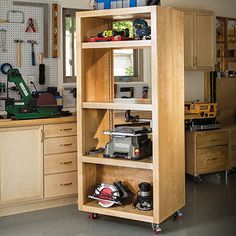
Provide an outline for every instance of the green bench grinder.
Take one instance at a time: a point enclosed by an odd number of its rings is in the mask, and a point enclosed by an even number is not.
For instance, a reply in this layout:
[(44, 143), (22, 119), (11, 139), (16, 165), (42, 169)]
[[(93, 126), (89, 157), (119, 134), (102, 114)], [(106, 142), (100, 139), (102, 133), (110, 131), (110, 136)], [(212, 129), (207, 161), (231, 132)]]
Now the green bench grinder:
[(58, 108), (56, 98), (51, 94), (46, 92), (40, 95), (32, 96), (30, 91), (22, 77), (18, 69), (9, 69), (8, 72), (8, 82), (13, 82), (17, 88), (20, 94), (21, 98), (18, 102), (12, 98), (7, 97), (5, 104), (5, 109), (9, 117), (20, 120), (25, 119), (30, 119), (45, 118), (56, 117), (60, 115)]

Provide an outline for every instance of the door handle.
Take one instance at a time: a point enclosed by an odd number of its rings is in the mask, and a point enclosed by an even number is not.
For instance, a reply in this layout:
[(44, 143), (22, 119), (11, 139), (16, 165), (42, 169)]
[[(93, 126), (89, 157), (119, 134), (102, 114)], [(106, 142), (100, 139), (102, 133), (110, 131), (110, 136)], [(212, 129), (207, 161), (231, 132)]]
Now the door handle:
[(65, 146), (64, 147), (68, 146), (72, 146), (72, 143), (67, 143), (69, 144), (60, 144), (61, 147)]
[(72, 161), (69, 161), (65, 162), (60, 162), (61, 166), (62, 165), (72, 164)]
[(72, 182), (68, 183), (60, 184), (60, 186), (68, 186), (72, 185)]

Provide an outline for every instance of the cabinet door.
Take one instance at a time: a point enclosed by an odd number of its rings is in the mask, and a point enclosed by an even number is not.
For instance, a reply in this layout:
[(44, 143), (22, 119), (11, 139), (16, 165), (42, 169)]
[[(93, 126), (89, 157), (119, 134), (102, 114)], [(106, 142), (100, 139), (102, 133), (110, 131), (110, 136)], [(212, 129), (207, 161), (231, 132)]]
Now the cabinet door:
[(41, 126), (34, 126), (36, 127), (13, 128), (4, 129), (0, 129), (0, 194), (1, 204), (38, 199), (43, 198), (43, 149), (42, 130), (43, 130)]
[(194, 28), (194, 13), (192, 12), (184, 12), (184, 63), (185, 69), (193, 69), (194, 67)]
[(196, 57), (196, 69), (210, 70), (214, 70), (215, 60), (215, 46), (216, 42), (215, 35), (215, 21), (214, 17), (215, 16), (210, 13), (205, 13), (197, 12), (196, 15), (195, 33), (196, 43), (195, 53)]

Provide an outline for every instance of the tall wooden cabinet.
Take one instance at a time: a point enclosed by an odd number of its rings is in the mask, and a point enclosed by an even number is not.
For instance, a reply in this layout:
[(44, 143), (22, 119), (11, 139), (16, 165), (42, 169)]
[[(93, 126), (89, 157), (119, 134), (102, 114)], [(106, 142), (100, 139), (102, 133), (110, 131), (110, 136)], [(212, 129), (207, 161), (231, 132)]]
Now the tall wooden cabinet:
[[(77, 13), (77, 43), (78, 81), (77, 85), (78, 93), (77, 105), (78, 113), (78, 208), (83, 211), (96, 213), (159, 224), (185, 205), (184, 155), (184, 86), (183, 27), (183, 13), (174, 9), (152, 6), (123, 9), (102, 10)], [(152, 112), (153, 128), (152, 136), (153, 144), (153, 155), (152, 160), (146, 159), (139, 161), (120, 159), (105, 158), (101, 155), (86, 155), (91, 149), (103, 147), (109, 140), (109, 136), (103, 134), (102, 131), (113, 127), (113, 111), (118, 110), (128, 110), (147, 111)], [(140, 48), (147, 48), (151, 48), (151, 60), (152, 66), (151, 73), (152, 91), (151, 100), (145, 99), (114, 99), (113, 54), (113, 49)], [(96, 186), (102, 182), (111, 183), (118, 180), (122, 181), (128, 186), (130, 190), (136, 193), (140, 182), (149, 181), (153, 186), (153, 195), (154, 207), (153, 211), (141, 211), (132, 208), (132, 204), (107, 208), (100, 207), (95, 201), (87, 197), (94, 192)], [(87, 43), (87, 38), (105, 30), (111, 29), (113, 21), (132, 20), (136, 18), (150, 19), (152, 29), (151, 40), (140, 40)]]
[(214, 70), (215, 66), (215, 37), (216, 39), (215, 32), (215, 16), (212, 11), (192, 10), (182, 9), (184, 12), (184, 41), (185, 39), (184, 47), (185, 65), (185, 69), (211, 70)]
[(35, 127), (30, 127), (2, 129), (0, 131), (0, 181), (0, 190), (1, 188), (0, 197), (0, 204), (7, 203), (24, 201), (29, 200), (34, 200), (43, 198), (43, 177), (42, 179), (43, 171), (43, 140), (42, 136), (43, 128), (42, 126), (33, 126)]

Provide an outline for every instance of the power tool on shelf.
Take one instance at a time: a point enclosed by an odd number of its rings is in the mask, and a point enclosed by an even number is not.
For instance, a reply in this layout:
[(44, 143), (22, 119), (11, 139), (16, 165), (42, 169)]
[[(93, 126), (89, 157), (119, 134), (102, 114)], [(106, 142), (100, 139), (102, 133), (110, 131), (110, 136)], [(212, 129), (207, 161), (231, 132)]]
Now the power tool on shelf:
[(95, 42), (112, 41), (118, 41), (127, 40), (131, 40), (134, 38), (130, 38), (129, 35), (129, 29), (127, 28), (119, 31), (117, 30), (107, 30), (99, 33), (95, 36), (90, 37), (86, 40), (89, 42)]
[(97, 186), (93, 195), (91, 195), (87, 196), (91, 199), (97, 200), (99, 205), (103, 207), (108, 208), (114, 205), (123, 205), (125, 198), (126, 200), (129, 196), (129, 190), (123, 185), (121, 181), (119, 181), (112, 184), (110, 184), (102, 183)]
[(186, 129), (190, 130), (191, 131), (197, 131), (204, 130), (217, 129), (221, 128), (221, 125), (217, 122), (216, 118), (217, 112), (217, 103), (200, 102), (196, 101), (191, 101), (189, 102), (185, 102), (185, 123)]
[[(139, 116), (132, 116), (129, 109), (125, 113), (125, 122), (131, 122), (131, 126), (129, 125), (124, 125), (118, 126), (111, 130), (103, 131), (103, 134), (111, 135), (112, 137), (111, 141), (106, 144), (103, 156), (108, 158), (112, 157), (121, 157), (127, 159), (134, 160), (138, 160), (152, 156), (152, 141), (150, 137), (149, 139), (149, 135), (152, 131), (152, 124), (151, 120), (145, 119), (140, 119)], [(149, 126), (151, 127), (144, 127)]]
[(136, 18), (133, 23), (134, 31), (135, 38), (138, 39), (142, 40), (143, 38), (147, 39), (151, 39), (151, 27), (149, 26), (148, 25), (147, 21), (144, 20), (139, 18)]
[(9, 69), (8, 72), (8, 82), (13, 82), (17, 88), (20, 94), (21, 98), (19, 101), (8, 97), (5, 102), (5, 109), (9, 117), (16, 119), (25, 119), (46, 118), (59, 116), (60, 113), (57, 104), (56, 98), (51, 94), (47, 92), (40, 95), (39, 94), (32, 96), (30, 91), (22, 77), (18, 69)]
[(142, 211), (148, 211), (153, 209), (153, 204), (152, 189), (151, 184), (147, 182), (143, 182), (138, 185), (139, 189), (137, 196), (133, 204), (133, 208), (136, 208)]

